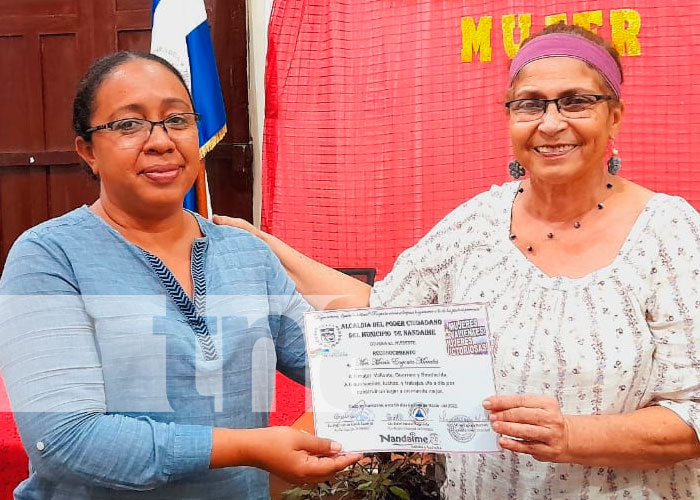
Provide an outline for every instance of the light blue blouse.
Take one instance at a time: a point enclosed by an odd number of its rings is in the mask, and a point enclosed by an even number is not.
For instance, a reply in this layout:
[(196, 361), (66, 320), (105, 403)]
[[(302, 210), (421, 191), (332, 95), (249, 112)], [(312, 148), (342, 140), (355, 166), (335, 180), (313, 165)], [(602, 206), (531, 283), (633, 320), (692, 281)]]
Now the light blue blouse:
[(305, 381), (306, 355), (301, 327), (303, 312), (310, 310), (267, 245), (244, 231), (215, 225), (197, 216), (204, 237), (194, 240), (192, 270), (195, 293), (191, 300), (160, 260), (127, 241), (85, 206), (26, 231), (17, 241), (9, 254), (0, 283), (0, 367), (30, 464), (30, 477), (15, 490), (15, 499), (260, 499), (269, 497), (267, 473), (244, 466), (209, 471), (213, 427), (248, 428), (267, 426), (276, 368), (297, 381)]

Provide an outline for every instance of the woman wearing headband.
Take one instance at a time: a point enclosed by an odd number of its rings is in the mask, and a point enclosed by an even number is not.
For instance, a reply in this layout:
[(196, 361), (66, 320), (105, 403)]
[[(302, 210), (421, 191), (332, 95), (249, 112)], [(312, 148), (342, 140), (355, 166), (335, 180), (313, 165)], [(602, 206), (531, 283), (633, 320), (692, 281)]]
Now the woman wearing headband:
[(621, 95), (622, 72), (617, 52), (600, 38), (578, 27), (553, 25), (527, 40), (511, 64), (506, 110), (514, 157), (509, 169), (517, 180), (476, 196), (449, 214), (418, 243), (401, 254), (391, 272), (371, 289), (305, 258), (269, 235), (257, 232), (276, 251), (303, 294), (350, 294), (332, 306), (385, 306), (487, 302), (492, 334), (496, 395), (484, 402), (504, 452), (448, 456), (444, 491), (449, 499), (630, 498), (691, 498), (700, 493), (700, 471), (692, 460), (700, 455), (700, 216), (683, 198), (654, 193), (617, 175), (620, 164), (614, 145), (625, 111)]

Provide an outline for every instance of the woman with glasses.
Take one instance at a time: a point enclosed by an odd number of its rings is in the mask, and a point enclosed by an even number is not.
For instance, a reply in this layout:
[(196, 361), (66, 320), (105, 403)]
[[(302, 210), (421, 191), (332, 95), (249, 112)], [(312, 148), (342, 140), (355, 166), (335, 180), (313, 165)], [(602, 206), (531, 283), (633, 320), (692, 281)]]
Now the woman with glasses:
[[(694, 458), (700, 457), (700, 222), (697, 212), (682, 198), (654, 193), (617, 175), (620, 164), (614, 145), (626, 109), (621, 98), (622, 71), (617, 52), (606, 42), (580, 27), (553, 25), (526, 40), (511, 64), (506, 100), (507, 121), (515, 158), (509, 169), (518, 180), (478, 195), (449, 214), (418, 243), (401, 254), (387, 277), (372, 288), (337, 273), (299, 254), (275, 238), (246, 225), (273, 248), (304, 295), (344, 295), (330, 307), (391, 306), (484, 302), (488, 304), (496, 393), (484, 403), (504, 452), (448, 456), (444, 491), (448, 499), (638, 499), (693, 498), (700, 495), (700, 470)], [(220, 217), (217, 222), (243, 226), (241, 222)]]
[(318, 481), (356, 461), (357, 455), (339, 455), (339, 445), (286, 427), (266, 428), (276, 369), (304, 383), (306, 358), (300, 320), (307, 306), (268, 247), (244, 231), (217, 226), (181, 208), (200, 167), (197, 115), (183, 78), (168, 62), (154, 55), (122, 52), (97, 60), (80, 83), (74, 103), (75, 148), (101, 182), (99, 200), (28, 230), (12, 247), (0, 283), (0, 368), (31, 465), (29, 477), (15, 490), (15, 499), (269, 499), (267, 470), (293, 482)]

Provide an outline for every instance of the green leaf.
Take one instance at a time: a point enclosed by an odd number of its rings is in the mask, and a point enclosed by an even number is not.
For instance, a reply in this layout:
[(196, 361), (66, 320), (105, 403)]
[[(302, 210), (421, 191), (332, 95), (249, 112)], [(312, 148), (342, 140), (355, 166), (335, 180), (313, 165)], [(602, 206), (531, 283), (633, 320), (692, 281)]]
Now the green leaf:
[(368, 481), (359, 485), (357, 488), (357, 490), (362, 491), (368, 490), (372, 485), (372, 481)]
[(391, 486), (389, 489), (391, 493), (397, 497), (402, 500), (410, 500), (410, 496), (404, 489), (397, 486)]
[(312, 498), (315, 496), (311, 490), (299, 487), (296, 487), (291, 489), (284, 492), (282, 498), (285, 500), (304, 500)]
[(388, 465), (384, 470), (385, 472), (389, 474), (394, 473), (397, 469), (403, 465), (401, 461), (396, 461)]
[(358, 481), (367, 482), (367, 481), (372, 482), (373, 480), (375, 475), (370, 473), (361, 473), (355, 478), (354, 479)]

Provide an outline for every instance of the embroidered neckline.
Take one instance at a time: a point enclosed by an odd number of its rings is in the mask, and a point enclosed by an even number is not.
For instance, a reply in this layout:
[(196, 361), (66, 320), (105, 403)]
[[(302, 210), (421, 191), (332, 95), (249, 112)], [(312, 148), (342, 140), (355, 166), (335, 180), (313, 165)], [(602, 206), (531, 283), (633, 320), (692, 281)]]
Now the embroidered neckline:
[(194, 240), (191, 256), (191, 271), (193, 282), (193, 298), (189, 297), (170, 269), (166, 266), (160, 258), (143, 249), (141, 251), (147, 260), (150, 266), (167, 292), (194, 332), (206, 361), (212, 361), (218, 359), (218, 354), (208, 328), (205, 315), (206, 307), (206, 282), (204, 269), (207, 241), (202, 238)]

